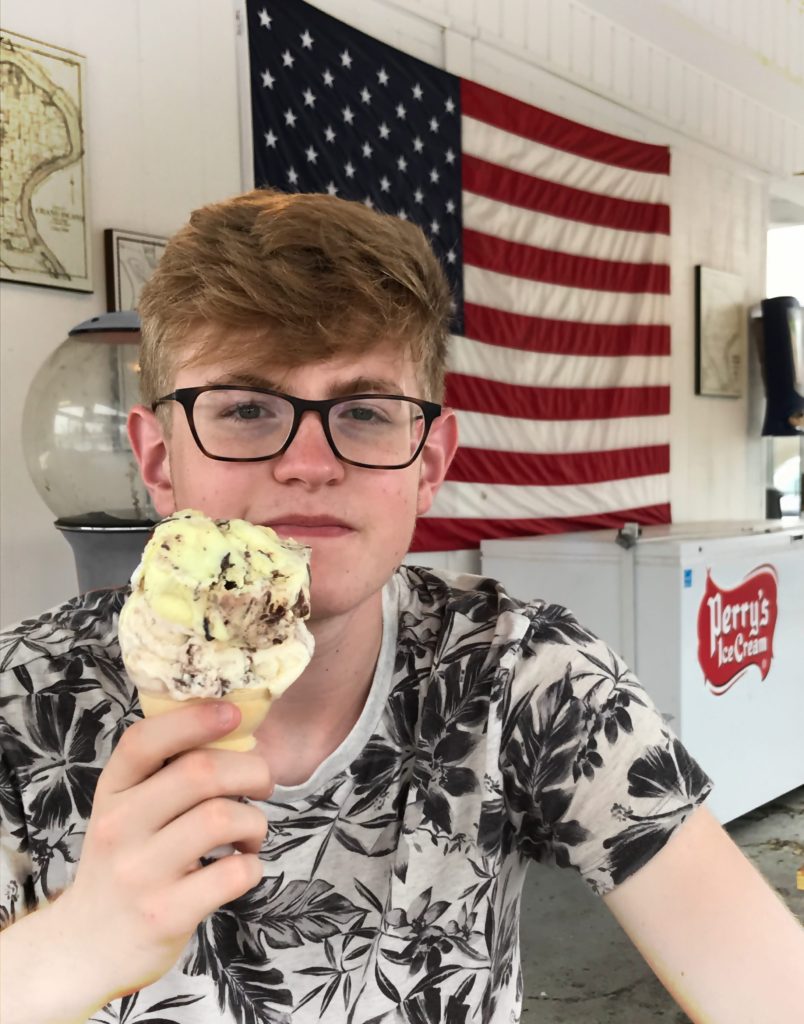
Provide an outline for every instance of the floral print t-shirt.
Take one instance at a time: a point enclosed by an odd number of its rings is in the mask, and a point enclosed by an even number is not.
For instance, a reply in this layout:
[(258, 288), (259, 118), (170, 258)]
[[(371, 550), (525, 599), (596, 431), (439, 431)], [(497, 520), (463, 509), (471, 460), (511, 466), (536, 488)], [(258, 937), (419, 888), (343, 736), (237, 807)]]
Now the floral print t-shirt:
[[(265, 876), (257, 887), (202, 922), (178, 964), (157, 982), (96, 1012), (94, 1023), (265, 1024), (324, 1021), (352, 1024), (501, 1024), (519, 1020), (522, 991), (519, 950), (519, 903), (526, 867), (531, 860), (575, 868), (596, 893), (606, 893), (647, 863), (708, 792), (711, 783), (666, 725), (639, 683), (618, 657), (559, 605), (512, 600), (495, 580), (403, 566), (383, 591), (383, 642), (368, 701), (353, 731), (304, 785), (278, 789), (261, 806), (270, 824), (262, 855)], [(123, 731), (142, 714), (121, 662), (116, 626), (126, 590), (89, 593), (4, 634), (0, 651), (0, 810), (0, 924), (9, 925), (62, 890), (74, 879), (98, 778)]]

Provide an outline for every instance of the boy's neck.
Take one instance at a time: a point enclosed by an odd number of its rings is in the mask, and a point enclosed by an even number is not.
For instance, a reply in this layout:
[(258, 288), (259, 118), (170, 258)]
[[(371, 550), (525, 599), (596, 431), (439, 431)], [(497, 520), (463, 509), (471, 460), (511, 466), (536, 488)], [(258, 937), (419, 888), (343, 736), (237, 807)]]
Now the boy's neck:
[(382, 596), (380, 591), (348, 615), (316, 623), (311, 627), (315, 637), (315, 654), (302, 675), (273, 706), (265, 721), (256, 733), (257, 749), (267, 758), (275, 784), (290, 786), (305, 783), (317, 768), (347, 738), (360, 716), (370, 691), (382, 640)]

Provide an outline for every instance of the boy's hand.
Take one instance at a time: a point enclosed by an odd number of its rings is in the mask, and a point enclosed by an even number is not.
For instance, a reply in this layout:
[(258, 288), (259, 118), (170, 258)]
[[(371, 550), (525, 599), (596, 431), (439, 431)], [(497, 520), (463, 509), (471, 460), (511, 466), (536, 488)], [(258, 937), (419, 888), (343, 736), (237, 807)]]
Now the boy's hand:
[[(256, 808), (226, 797), (268, 798), (273, 788), (268, 766), (257, 754), (195, 749), (228, 733), (237, 723), (239, 711), (230, 704), (211, 701), (138, 722), (125, 732), (98, 781), (92, 813), (75, 882), (48, 910), (59, 918), (58, 931), (79, 944), (98, 980), (97, 1006), (158, 980), (176, 961), (202, 918), (256, 886), (263, 875), (257, 854), (267, 831), (267, 818)], [(231, 842), (242, 852), (201, 868), (198, 860), (211, 848)]]

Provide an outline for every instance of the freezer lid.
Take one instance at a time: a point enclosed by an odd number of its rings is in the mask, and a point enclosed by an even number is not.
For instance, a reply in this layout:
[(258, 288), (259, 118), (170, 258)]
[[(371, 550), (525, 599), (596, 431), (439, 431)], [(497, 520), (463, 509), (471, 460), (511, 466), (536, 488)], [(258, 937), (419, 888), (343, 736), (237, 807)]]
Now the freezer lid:
[[(797, 535), (804, 532), (804, 521), (775, 520), (723, 520), (665, 524), (642, 527), (637, 547), (673, 541), (722, 540), (770, 535)], [(603, 555), (615, 545), (618, 529), (604, 529), (481, 541), (481, 554), (490, 557), (517, 558), (561, 554), (578, 554), (579, 548), (587, 555)]]

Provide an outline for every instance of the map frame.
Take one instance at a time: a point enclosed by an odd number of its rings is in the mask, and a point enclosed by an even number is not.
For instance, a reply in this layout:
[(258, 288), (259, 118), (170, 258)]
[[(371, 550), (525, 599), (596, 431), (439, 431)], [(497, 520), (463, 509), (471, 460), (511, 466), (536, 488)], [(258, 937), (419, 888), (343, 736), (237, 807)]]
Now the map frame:
[[(107, 312), (135, 309), (141, 288), (154, 269), (168, 241), (167, 237), (153, 235), (107, 227), (104, 231)], [(134, 261), (139, 261), (139, 267), (135, 266)]]
[[(4, 172), (0, 202), (2, 221), (0, 229), (0, 280), (69, 291), (94, 292), (84, 104), (86, 93), (86, 57), (75, 51), (0, 27), (0, 63), (16, 69), (28, 86), (32, 105), (37, 91), (45, 93), (48, 108), (55, 108), (61, 116), (69, 146), (66, 152), (54, 151), (50, 158), (45, 151), (37, 165), (33, 140), (20, 131), (26, 119), (21, 98), (9, 88), (4, 89), (2, 111)], [(13, 179), (15, 157), (26, 159), (25, 142), (31, 143), (32, 174), (19, 182), (19, 191), (8, 193), (17, 186)], [(40, 150), (47, 150), (40, 134), (34, 136)], [(7, 82), (6, 67), (1, 80)]]
[(703, 397), (742, 398), (746, 364), (747, 332), (747, 317), (745, 303), (745, 283), (741, 276), (696, 264), (695, 269), (695, 394)]

